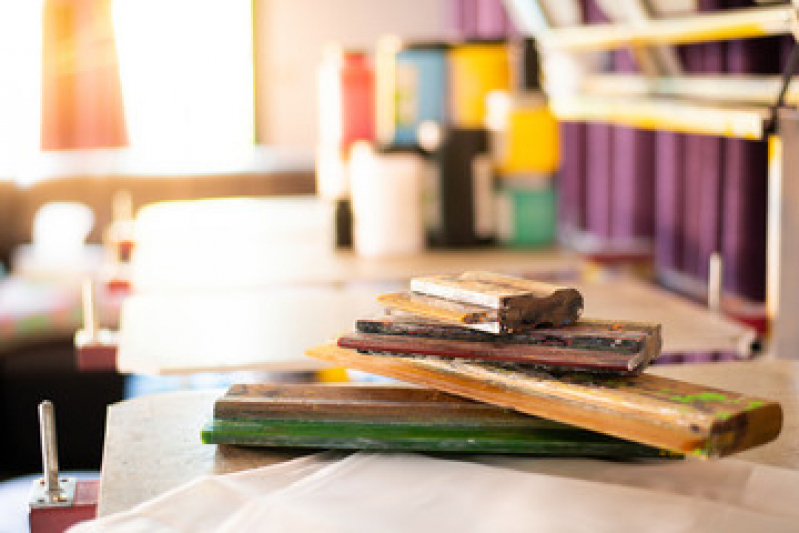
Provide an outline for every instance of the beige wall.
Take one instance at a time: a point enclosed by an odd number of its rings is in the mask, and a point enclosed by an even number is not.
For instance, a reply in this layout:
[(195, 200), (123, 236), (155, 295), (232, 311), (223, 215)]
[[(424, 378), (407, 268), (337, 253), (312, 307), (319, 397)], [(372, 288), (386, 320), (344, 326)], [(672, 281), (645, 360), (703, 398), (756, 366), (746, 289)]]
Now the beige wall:
[(447, 27), (447, 0), (257, 0), (256, 6), (257, 62), (257, 116), (259, 124), (259, 139), (261, 143), (312, 148), (316, 138), (316, 71), (324, 44), (330, 41), (339, 41), (345, 46), (373, 51), (376, 40), (383, 34), (392, 33), (408, 38), (426, 39), (443, 37)]

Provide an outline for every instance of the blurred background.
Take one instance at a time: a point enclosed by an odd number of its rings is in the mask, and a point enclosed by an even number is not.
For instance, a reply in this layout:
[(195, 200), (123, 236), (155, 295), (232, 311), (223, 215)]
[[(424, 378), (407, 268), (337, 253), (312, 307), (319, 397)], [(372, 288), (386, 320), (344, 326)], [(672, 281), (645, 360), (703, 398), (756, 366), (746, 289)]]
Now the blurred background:
[[(627, 277), (694, 303), (742, 329), (718, 345), (698, 343), (666, 353), (660, 363), (704, 362), (753, 357), (769, 329), (767, 302), (768, 143), (765, 125), (780, 89), (780, 76), (794, 45), (790, 21), (770, 30), (735, 30), (660, 44), (613, 45), (621, 25), (639, 29), (654, 20), (759, 10), (778, 19), (791, 3), (744, 0), (639, 1), (635, 0), (517, 1), (483, 0), (0, 0), (0, 425), (0, 480), (41, 470), (35, 405), (47, 396), (59, 407), (62, 463), (69, 469), (99, 470), (106, 405), (124, 398), (160, 390), (220, 386), (236, 380), (278, 379), (317, 380), (368, 379), (307, 366), (300, 352), (371, 308), (375, 291), (402, 286), (411, 275), (471, 268), (495, 269), (554, 281)], [(85, 347), (99, 350), (102, 361), (79, 358)], [(259, 340), (247, 336), (267, 321)], [(795, 103), (799, 96), (789, 89), (784, 103)], [(197, 333), (219, 332), (213, 343)]]

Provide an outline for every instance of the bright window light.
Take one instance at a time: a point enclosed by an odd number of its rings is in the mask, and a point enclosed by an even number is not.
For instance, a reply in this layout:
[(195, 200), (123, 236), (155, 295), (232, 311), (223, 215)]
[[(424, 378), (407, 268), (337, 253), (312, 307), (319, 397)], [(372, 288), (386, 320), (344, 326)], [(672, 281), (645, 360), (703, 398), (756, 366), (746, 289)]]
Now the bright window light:
[(19, 171), (39, 154), (40, 136), (42, 18), (43, 0), (20, 1), (12, 0), (0, 0), (0, 76), (0, 180), (19, 175)]
[(235, 158), (249, 152), (253, 143), (253, 95), (252, 0), (114, 0), (113, 13), (130, 148), (140, 157), (157, 162), (178, 162), (190, 157), (195, 164), (199, 158), (217, 161)]

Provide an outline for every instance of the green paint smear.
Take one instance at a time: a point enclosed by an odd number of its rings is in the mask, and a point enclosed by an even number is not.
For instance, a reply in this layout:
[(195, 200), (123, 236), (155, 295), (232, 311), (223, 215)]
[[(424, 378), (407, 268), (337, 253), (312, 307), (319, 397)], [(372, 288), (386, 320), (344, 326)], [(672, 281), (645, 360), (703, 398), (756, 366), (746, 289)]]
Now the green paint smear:
[(705, 448), (696, 448), (690, 452), (692, 455), (702, 457), (706, 457), (708, 454), (708, 450)]
[(722, 420), (727, 420), (731, 417), (731, 413), (726, 411), (720, 411), (715, 414), (717, 419)]
[(718, 392), (702, 392), (702, 393), (683, 395), (677, 395), (671, 396), (671, 400), (687, 404), (699, 403), (699, 402), (703, 403), (726, 402), (728, 399), (726, 395)]
[(679, 458), (679, 454), (572, 427), (555, 428), (486, 426), (479, 424), (468, 426), (456, 426), (441, 424), (429, 426), (421, 424), (401, 425), (390, 423), (360, 423), (311, 421), (235, 419), (216, 419), (204, 427), (201, 435), (203, 443), (310, 448), (355, 449), (383, 451), (414, 451), (480, 453), (516, 453), (547, 456), (588, 456), (618, 458), (650, 457)]
[(752, 410), (756, 409), (765, 405), (765, 402), (759, 401), (751, 401), (747, 407), (747, 410)]

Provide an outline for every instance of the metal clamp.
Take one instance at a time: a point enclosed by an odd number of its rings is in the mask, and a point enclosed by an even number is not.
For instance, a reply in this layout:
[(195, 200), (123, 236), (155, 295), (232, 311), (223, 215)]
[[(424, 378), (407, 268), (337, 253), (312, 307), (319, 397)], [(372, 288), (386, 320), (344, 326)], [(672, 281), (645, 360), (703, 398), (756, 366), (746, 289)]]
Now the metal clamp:
[(67, 507), (72, 506), (75, 498), (76, 480), (72, 478), (59, 477), (59, 471), (54, 406), (50, 401), (44, 400), (39, 406), (40, 437), (41, 441), (43, 468), (43, 477), (33, 482), (30, 500), (30, 508), (36, 508)]

